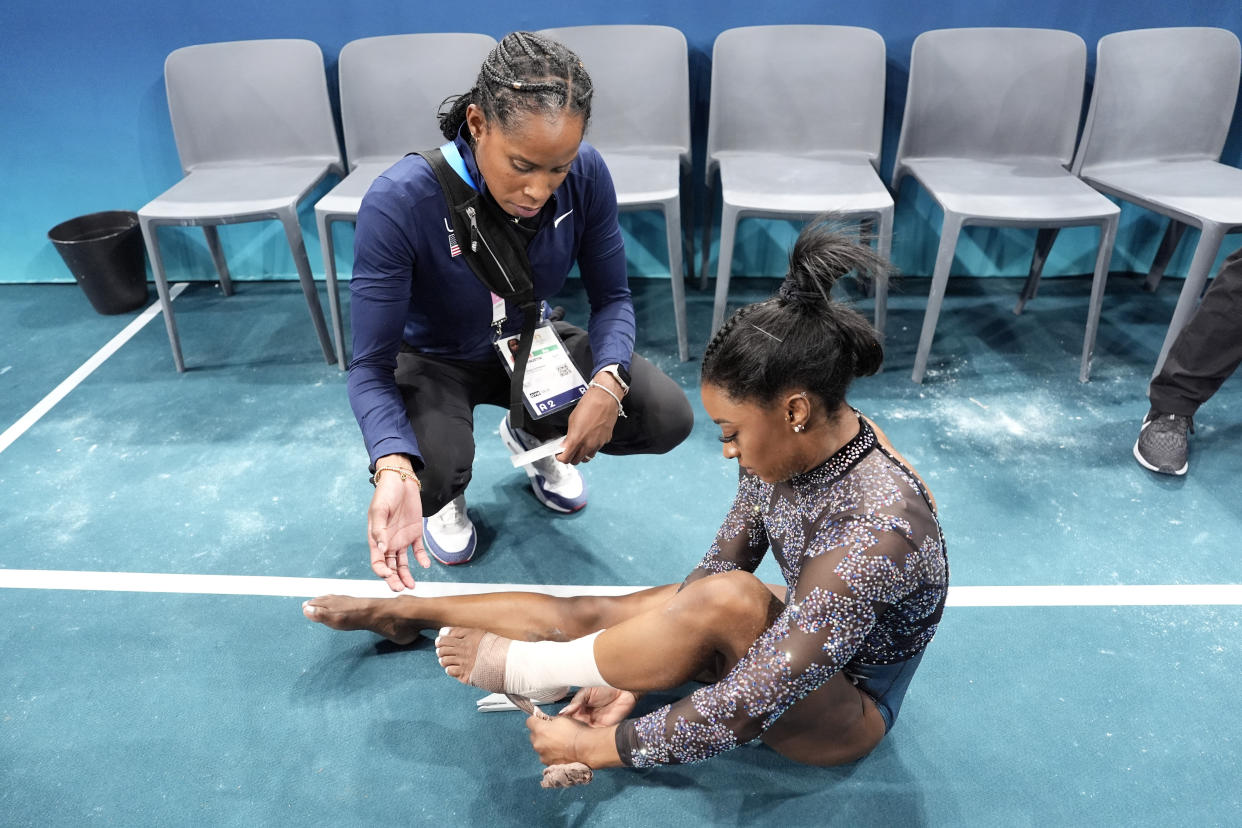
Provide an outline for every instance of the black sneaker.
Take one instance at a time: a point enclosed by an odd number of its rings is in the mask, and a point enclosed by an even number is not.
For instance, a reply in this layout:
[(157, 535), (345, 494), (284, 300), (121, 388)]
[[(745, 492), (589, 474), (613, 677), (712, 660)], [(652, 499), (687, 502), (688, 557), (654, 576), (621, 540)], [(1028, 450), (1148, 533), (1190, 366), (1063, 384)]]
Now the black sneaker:
[(1136, 460), (1144, 467), (1154, 472), (1175, 475), (1184, 475), (1188, 468), (1188, 433), (1194, 433), (1193, 419), (1189, 416), (1162, 413), (1151, 410), (1145, 418), (1133, 450)]

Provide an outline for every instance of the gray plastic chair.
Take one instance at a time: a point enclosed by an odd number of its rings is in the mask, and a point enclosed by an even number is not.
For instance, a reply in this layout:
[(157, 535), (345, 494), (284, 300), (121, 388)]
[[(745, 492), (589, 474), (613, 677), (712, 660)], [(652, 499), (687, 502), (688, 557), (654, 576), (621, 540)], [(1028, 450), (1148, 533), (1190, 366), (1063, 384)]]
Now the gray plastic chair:
[(1156, 364), (1157, 374), (1176, 336), (1195, 309), (1225, 235), (1242, 228), (1242, 170), (1218, 163), (1233, 117), (1242, 69), (1242, 52), (1237, 35), (1224, 29), (1187, 27), (1128, 31), (1107, 35), (1098, 41), (1095, 83), (1084, 131), (1072, 169), (1096, 189), (1162, 214), (1171, 220), (1149, 273), (1147, 287), (1154, 290), (1187, 225), (1197, 227), (1201, 233)]
[(255, 40), (196, 45), (174, 50), (165, 61), (165, 81), (174, 136), (185, 178), (139, 210), (138, 216), (151, 263), (177, 371), (185, 369), (156, 231), (163, 225), (202, 226), (224, 295), (232, 295), (231, 281), (216, 229), (217, 225), (275, 219), (282, 224), (325, 358), (331, 363), (333, 351), (308, 260), (296, 206), (327, 174), (344, 174), (328, 96), (322, 51), (308, 40)]
[(1050, 228), (1096, 224), (1100, 231), (1079, 379), (1087, 381), (1120, 208), (1066, 171), (1074, 149), (1085, 83), (1086, 44), (1074, 33), (1047, 29), (976, 28), (936, 30), (919, 34), (913, 45), (907, 99), (893, 178), (894, 193), (907, 173), (918, 180), (943, 210), (944, 217), (928, 301), (912, 375), (914, 382), (922, 382), (960, 231), (966, 224), (1040, 228), (1029, 276), (1015, 314), (1034, 296), (1055, 233)]
[[(706, 165), (709, 193), (719, 169), (722, 200), (721, 229), (712, 333), (724, 322), (737, 223), (746, 216), (803, 219), (828, 211), (863, 221), (875, 228), (879, 252), (890, 255), (894, 202), (877, 171), (881, 148), (885, 91), (885, 45), (879, 34), (866, 28), (820, 25), (777, 25), (734, 28), (722, 32), (714, 43)], [(884, 332), (887, 283), (881, 279), (875, 286), (875, 328)], [(710, 249), (711, 217), (704, 226), (701, 272), (706, 277)]]
[[(586, 139), (601, 152), (614, 181), (620, 211), (660, 210), (664, 215), (679, 358), (685, 362), (689, 357), (684, 288), (681, 184), (690, 167), (690, 114), (688, 57), (685, 36), (675, 28), (650, 25), (604, 25), (544, 29), (540, 33), (563, 43), (579, 55), (591, 77), (594, 89), (591, 118)], [(687, 238), (688, 260), (693, 261), (693, 251)]]
[(491, 36), (465, 33), (426, 33), (370, 37), (349, 42), (342, 48), (338, 62), (340, 100), (345, 147), (350, 173), (314, 206), (322, 251), (338, 366), (346, 368), (346, 353), (331, 224), (338, 221), (355, 222), (361, 201), (375, 179), (409, 152), (433, 148), (445, 142), (436, 115), (445, 97), (466, 92), (474, 85), (481, 63), (497, 43)]

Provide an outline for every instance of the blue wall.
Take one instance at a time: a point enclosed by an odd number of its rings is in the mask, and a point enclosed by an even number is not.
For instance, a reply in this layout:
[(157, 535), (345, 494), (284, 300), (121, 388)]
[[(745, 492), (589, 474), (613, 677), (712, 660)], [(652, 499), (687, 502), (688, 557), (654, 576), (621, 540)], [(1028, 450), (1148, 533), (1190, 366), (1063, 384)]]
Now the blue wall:
[[(1139, 0), (1123, 5), (1064, 0), (1035, 3), (964, 0), (953, 2), (802, 0), (763, 4), (733, 0), (676, 4), (639, 0), (621, 4), (512, 3), (481, 0), (466, 4), (376, 0), (359, 4), (323, 0), (238, 4), (184, 0), (132, 0), (126, 4), (65, 0), (52, 4), (9, 0), (0, 13), (0, 144), (5, 162), (0, 207), (0, 282), (70, 281), (45, 232), (63, 219), (104, 209), (136, 209), (179, 179), (180, 169), (169, 123), (161, 73), (164, 58), (173, 49), (193, 43), (269, 37), (302, 37), (321, 44), (332, 80), (341, 46), (358, 37), (419, 31), (481, 31), (499, 37), (512, 29), (611, 23), (664, 24), (682, 29), (690, 45), (696, 150), (704, 143), (712, 41), (723, 28), (768, 23), (828, 23), (866, 26), (881, 32), (887, 44), (889, 80), (882, 175), (888, 179), (897, 142), (911, 45), (917, 33), (934, 28), (987, 25), (1049, 27), (1074, 31), (1084, 38), (1092, 55), (1099, 36), (1123, 29), (1179, 25), (1218, 25), (1242, 34), (1242, 4), (1235, 0)], [(935, 206), (905, 186), (899, 203), (894, 258), (906, 273), (930, 272), (940, 218)], [(1031, 235), (1020, 231), (974, 230), (959, 245), (959, 270), (976, 274), (1021, 274), (1029, 263)], [(221, 232), (234, 272), (240, 278), (292, 277), (293, 268), (279, 232), (239, 226)], [(745, 222), (735, 273), (779, 273), (793, 229), (785, 222)], [(1112, 269), (1141, 271), (1149, 262), (1163, 224), (1142, 210), (1126, 208)], [(165, 230), (171, 278), (212, 278), (212, 270), (199, 231)], [(659, 225), (641, 216), (625, 219), (636, 274), (658, 273), (664, 268)], [(1047, 274), (1089, 272), (1095, 243), (1093, 230), (1064, 233), (1048, 264)], [(1223, 159), (1242, 166), (1242, 118), (1237, 118)], [(322, 272), (310, 211), (305, 220), (313, 265)], [(337, 240), (348, 268), (348, 228)], [(1186, 264), (1185, 244), (1173, 270)]]

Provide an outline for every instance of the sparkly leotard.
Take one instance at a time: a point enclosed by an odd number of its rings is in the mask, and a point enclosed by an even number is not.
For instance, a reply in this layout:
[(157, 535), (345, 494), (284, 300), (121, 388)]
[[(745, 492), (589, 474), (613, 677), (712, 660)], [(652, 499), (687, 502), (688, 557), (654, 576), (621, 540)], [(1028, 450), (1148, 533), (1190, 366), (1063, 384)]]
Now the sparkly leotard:
[(940, 526), (923, 486), (914, 474), (880, 445), (872, 428), (860, 417), (860, 432), (821, 466), (779, 484), (768, 484), (751, 475), (743, 475), (733, 506), (711, 549), (685, 582), (731, 570), (754, 571), (770, 546), (788, 585), (786, 608), (723, 679), (642, 717), (620, 723), (616, 741), (624, 763), (638, 767), (699, 761), (755, 739), (794, 704), (850, 665), (888, 665), (918, 656), (933, 637), (942, 613), (948, 585), (948, 568)]

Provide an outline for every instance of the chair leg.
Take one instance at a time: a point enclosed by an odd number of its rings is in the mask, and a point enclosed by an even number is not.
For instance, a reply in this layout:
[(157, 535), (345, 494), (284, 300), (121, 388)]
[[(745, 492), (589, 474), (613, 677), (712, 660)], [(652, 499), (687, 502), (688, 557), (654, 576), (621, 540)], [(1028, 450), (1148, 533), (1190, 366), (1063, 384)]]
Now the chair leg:
[[(863, 217), (859, 223), (859, 230), (861, 238), (868, 241), (877, 236), (876, 223), (876, 219), (869, 217)], [(874, 283), (869, 282), (864, 287), (864, 293), (869, 298), (874, 297), (875, 287)]]
[(311, 317), (317, 333), (325, 360), (329, 363), (335, 362), (331, 341), (323, 315), (296, 212), (296, 207), (280, 211), (279, 219), (284, 228)]
[(708, 280), (710, 255), (710, 246), (712, 234), (712, 226), (713, 210), (715, 195), (714, 184), (709, 184), (707, 189), (706, 198), (703, 206), (704, 220), (699, 274), (700, 278), (699, 290), (707, 289)]
[(684, 238), (685, 255), (684, 259), (685, 277), (687, 281), (693, 282), (695, 278), (695, 253), (693, 244), (694, 188), (688, 185), (693, 182), (692, 170), (688, 167), (683, 167), (683, 181), (681, 187), (684, 197), (680, 199), (680, 204), (685, 206), (684, 215), (685, 225), (681, 232)]
[[(874, 309), (874, 326), (883, 343), (887, 312), (886, 308), (888, 292), (888, 273), (881, 273), (876, 280), (874, 287), (875, 304)], [(894, 208), (890, 207), (878, 213), (877, 251), (886, 261), (890, 260), (894, 217)]]
[(689, 359), (684, 277), (683, 272), (682, 230), (679, 203), (674, 200), (665, 203), (664, 208), (671, 283), (679, 358), (683, 363)]
[(1115, 215), (1100, 224), (1100, 237), (1091, 293), (1080, 368), (1080, 382), (1087, 382), (1089, 378), (1098, 326), (1119, 217)]
[(1171, 218), (1169, 224), (1157, 250), (1149, 273), (1145, 281), (1144, 288), (1150, 292), (1155, 291), (1186, 229), (1186, 225)]
[(934, 334), (955, 252), (956, 245), (963, 221), (961, 217), (946, 211), (942, 226), (941, 236), (926, 310), (921, 332), (911, 380), (921, 384), (925, 373)]
[(1175, 339), (1196, 308), (1211, 268), (1214, 263), (1225, 233), (1221, 225), (1205, 222), (1182, 288), (1152, 376), (1158, 374)]
[(1032, 261), (1027, 280), (1022, 290), (1018, 301), (1013, 311), (1015, 315), (1020, 315), (1023, 311), (1026, 303), (1035, 298), (1047, 257), (1059, 233), (1059, 228), (1040, 228), (1037, 233)]
[(158, 243), (157, 232), (158, 228), (147, 219), (140, 219), (140, 225), (149, 259), (150, 260), (175, 365), (177, 372), (184, 372), (185, 368), (163, 261)]
[(224, 296), (231, 296), (233, 292), (231, 284), (231, 280), (227, 264), (220, 242), (217, 227), (213, 225), (204, 225), (203, 229), (209, 251), (219, 279), (221, 290)]
[(345, 352), (342, 317), (340, 305), (334, 246), (332, 235), (332, 224), (326, 215), (316, 211), (317, 227), (320, 239), (325, 272), (325, 277), (337, 365), (342, 370), (346, 370)]
[(738, 210), (727, 203), (722, 208), (720, 242), (712, 323), (709, 338), (714, 336), (717, 330), (723, 325), (725, 316), (736, 226), (738, 222)]

